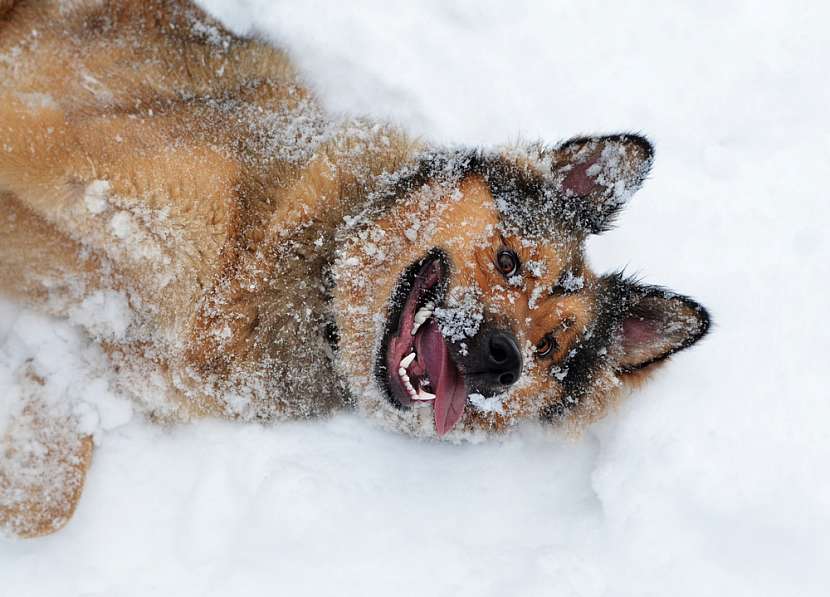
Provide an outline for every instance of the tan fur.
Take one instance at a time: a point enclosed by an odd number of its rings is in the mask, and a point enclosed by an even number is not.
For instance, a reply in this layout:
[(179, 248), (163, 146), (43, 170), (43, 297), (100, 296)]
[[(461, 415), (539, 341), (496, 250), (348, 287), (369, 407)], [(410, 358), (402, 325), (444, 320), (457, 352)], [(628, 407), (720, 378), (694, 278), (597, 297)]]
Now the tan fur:
[[(0, 290), (57, 315), (65, 315), (97, 291), (122, 293), (136, 316), (130, 338), (103, 339), (116, 363), (142, 374), (149, 366), (168, 382), (169, 406), (149, 414), (164, 421), (206, 414), (263, 418), (324, 412), (343, 402), (332, 376), (323, 373), (313, 391), (321, 398), (312, 403), (287, 396), (273, 401), (272, 380), (280, 377), (280, 365), (301, 350), (309, 352), (296, 328), (319, 323), (294, 320), (294, 305), (304, 305), (319, 319), (325, 297), (317, 287), (297, 287), (293, 280), (319, 276), (332, 250), (330, 233), (366, 189), (369, 177), (398, 168), (414, 146), (393, 131), (354, 120), (339, 128), (326, 122), (284, 56), (268, 44), (235, 37), (195, 6), (185, 2), (136, 0), (113, 2), (3, 2), (0, 16)], [(311, 129), (329, 127), (315, 142), (313, 155), (273, 156), (274, 148), (293, 140), (268, 138), (283, 132), (267, 118), (292, 111), (309, 117)], [(217, 396), (226, 391), (244, 391), (239, 379), (259, 379), (259, 391), (246, 395), (242, 411), (232, 410)], [(369, 150), (355, 159), (353, 148), (383, 139), (383, 152)], [(330, 232), (322, 251), (314, 244), (323, 229)]]
[[(0, 184), (6, 200), (20, 204), (69, 239), (82, 239), (86, 258), (106, 262), (111, 269), (110, 286), (130, 291), (131, 303), (151, 302), (158, 312), (144, 313), (147, 335), (188, 341), (186, 346), (169, 345), (147, 357), (174, 365), (178, 358), (205, 374), (227, 373), (231, 364), (246, 374), (244, 362), (262, 362), (263, 344), (290, 355), (291, 346), (257, 341), (282, 323), (278, 312), (261, 313), (286, 301), (287, 284), (276, 291), (256, 282), (276, 276), (293, 277), (321, 263), (291, 264), (282, 274), (269, 259), (279, 257), (278, 247), (290, 238), (311, 252), (303, 227), (333, 228), (350, 209), (348, 187), (359, 185), (352, 161), (342, 173), (336, 161), (354, 145), (351, 136), (382, 135), (391, 141), (383, 155), (366, 155), (361, 161), (370, 174), (396, 167), (408, 148), (405, 142), (384, 129), (367, 133), (356, 125), (319, 146), (312, 161), (288, 162), (266, 154), (272, 148), (257, 136), (269, 131), (247, 130), (237, 111), (290, 111), (300, 105), (315, 118), (315, 106), (284, 57), (270, 46), (233, 37), (194, 6), (183, 2), (140, 2), (84, 3), (56, 18), (62, 11), (34, 1), (17, 4), (15, 20), (3, 30), (0, 52), (24, 48), (12, 63), (4, 64), (0, 100), (4, 153), (0, 153)], [(54, 276), (57, 263), (64, 262), (63, 276), (73, 278), (79, 260), (62, 250), (34, 255), (12, 242), (2, 244), (2, 263), (16, 262), (0, 285), (8, 287), (23, 277), (32, 299), (44, 292), (37, 279)], [(192, 389), (188, 373), (172, 374), (181, 392), (197, 392), (181, 404), (185, 414), (220, 411), (211, 397)], [(141, 255), (113, 242), (112, 212), (142, 240)], [(99, 217), (78, 218), (96, 184), (106, 185), (100, 193), (107, 210)], [(241, 101), (239, 110), (216, 107), (211, 97)], [(90, 281), (77, 297), (59, 297), (70, 302), (89, 294), (101, 281)], [(293, 298), (312, 305), (320, 298), (301, 294)], [(299, 245), (289, 259), (304, 251)], [(197, 34), (208, 29), (208, 39)], [(212, 307), (222, 303), (219, 315)]]
[(81, 494), (87, 469), (91, 463), (92, 439), (77, 432), (77, 423), (65, 405), (50, 404), (43, 394), (44, 381), (28, 363), (21, 373), (20, 387), (24, 389), (22, 408), (13, 421), (0, 445), (0, 495), (4, 498), (0, 503), (0, 529), (25, 538), (38, 536), (59, 530), (71, 519)]

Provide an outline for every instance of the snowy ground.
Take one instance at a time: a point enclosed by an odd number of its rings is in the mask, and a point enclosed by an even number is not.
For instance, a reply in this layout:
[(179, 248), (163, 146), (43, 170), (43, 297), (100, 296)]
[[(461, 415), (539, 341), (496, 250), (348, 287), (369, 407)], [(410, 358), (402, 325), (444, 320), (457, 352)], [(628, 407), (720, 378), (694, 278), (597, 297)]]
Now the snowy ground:
[(826, 344), (830, 243), (822, 231), (830, 218), (824, 179), (830, 152), (828, 7), (823, 3), (648, 2), (510, 3), (460, 1), (335, 3), (208, 0), (203, 3), (240, 31), (253, 25), (288, 46), (332, 110), (378, 114), (437, 141), (492, 144), (522, 137), (555, 140), (578, 133), (637, 129), (657, 143), (657, 167), (614, 231), (589, 246), (595, 267), (608, 269), (625, 265), (645, 278), (694, 295), (711, 309), (717, 325), (708, 340), (680, 357), (616, 413), (575, 441), (531, 427), (499, 443), (457, 446), (420, 442), (379, 431), (353, 416), (267, 428), (210, 422), (174, 429), (150, 427), (109, 391), (98, 353), (72, 328), (0, 302), (0, 426), (4, 399), (18, 391), (14, 373), (28, 357), (49, 374), (49, 391), (82, 397), (101, 431), (99, 447), (76, 518), (58, 535), (27, 542), (0, 542), (0, 595), (387, 595), (826, 595), (830, 581), (830, 401)]

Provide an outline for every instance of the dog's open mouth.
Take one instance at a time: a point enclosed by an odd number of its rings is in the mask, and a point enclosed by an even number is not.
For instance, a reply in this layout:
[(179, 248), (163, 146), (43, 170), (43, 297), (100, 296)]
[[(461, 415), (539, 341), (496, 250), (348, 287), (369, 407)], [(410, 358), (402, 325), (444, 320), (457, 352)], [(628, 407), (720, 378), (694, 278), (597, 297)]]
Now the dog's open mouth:
[(433, 315), (436, 308), (441, 304), (448, 280), (449, 266), (445, 256), (440, 250), (433, 250), (424, 258), (412, 264), (403, 275), (392, 301), (392, 312), (388, 320), (379, 358), (378, 373), (382, 383), (388, 390), (390, 400), (399, 407), (410, 407), (414, 402), (425, 401), (433, 403), (436, 433), (441, 436), (450, 431), (463, 415), (467, 396), (464, 378), (452, 358), (445, 340)]

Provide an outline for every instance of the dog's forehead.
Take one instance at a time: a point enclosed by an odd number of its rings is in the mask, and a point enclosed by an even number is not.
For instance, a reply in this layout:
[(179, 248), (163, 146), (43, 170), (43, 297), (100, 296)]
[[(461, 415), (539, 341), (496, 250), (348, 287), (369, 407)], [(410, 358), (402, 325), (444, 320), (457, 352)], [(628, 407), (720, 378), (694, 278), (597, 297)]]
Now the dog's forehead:
[(549, 168), (521, 152), (513, 152), (484, 156), (471, 162), (470, 170), (484, 179), (490, 192), (499, 215), (502, 230), (506, 233), (521, 236), (526, 242), (535, 241), (546, 243), (567, 243), (575, 238), (573, 228), (562, 225), (562, 217), (556, 189), (552, 184)]
[(461, 218), (454, 218), (453, 222), (461, 225), (453, 226), (453, 231), (461, 238), (467, 237), (468, 233), (464, 228), (473, 228), (468, 232), (483, 234), (490, 241), (503, 244), (521, 254), (527, 267), (527, 273), (537, 278), (556, 277), (564, 270), (580, 273), (584, 267), (583, 239), (563, 230), (559, 233), (548, 229), (546, 234), (535, 234), (513, 223), (505, 214), (506, 209), (499, 204), (499, 186), (479, 172), (469, 172), (459, 182), (457, 186), (460, 202), (463, 206), (459, 211)]
[(487, 189), (488, 205), (495, 208), (501, 232), (539, 241), (568, 240), (579, 235), (579, 231), (568, 225), (568, 214), (562, 213), (559, 192), (552, 176), (550, 163), (533, 157), (530, 152), (515, 148), (509, 151), (457, 150), (424, 154), (408, 172), (396, 181), (391, 190), (390, 198), (420, 193), (425, 188), (438, 188), (448, 196), (465, 188), (478, 191), (475, 195), (481, 198), (483, 189)]

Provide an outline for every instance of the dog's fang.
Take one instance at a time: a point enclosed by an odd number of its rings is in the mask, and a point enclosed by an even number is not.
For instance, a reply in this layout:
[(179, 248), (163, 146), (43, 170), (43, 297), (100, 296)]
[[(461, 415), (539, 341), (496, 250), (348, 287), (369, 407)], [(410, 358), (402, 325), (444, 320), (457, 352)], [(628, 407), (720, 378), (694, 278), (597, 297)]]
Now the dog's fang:
[(436, 399), (436, 395), (425, 391), (424, 389), (419, 389), (417, 394), (416, 399), (426, 401), (431, 401)]
[(432, 315), (432, 311), (425, 308), (423, 308), (417, 312), (414, 319), (414, 323), (411, 331), (411, 335), (415, 335), (422, 324), (428, 320)]
[(427, 320), (432, 314), (432, 310), (423, 307), (415, 314), (414, 319), (415, 323), (421, 324)]
[(412, 352), (401, 360), (400, 365), (401, 369), (404, 370), (412, 363), (416, 356), (416, 352)]

